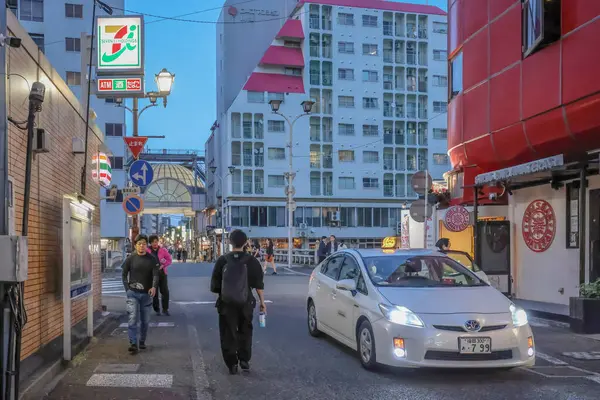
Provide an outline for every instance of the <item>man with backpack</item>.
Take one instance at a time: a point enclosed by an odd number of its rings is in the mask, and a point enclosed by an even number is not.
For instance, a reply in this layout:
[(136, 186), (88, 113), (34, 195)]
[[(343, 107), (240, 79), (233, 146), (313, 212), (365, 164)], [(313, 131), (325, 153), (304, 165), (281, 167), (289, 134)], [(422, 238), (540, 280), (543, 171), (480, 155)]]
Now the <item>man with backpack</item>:
[(266, 306), (264, 300), (264, 287), (262, 267), (259, 260), (243, 250), (248, 238), (242, 230), (233, 230), (229, 238), (233, 248), (231, 252), (219, 257), (214, 267), (211, 280), (211, 291), (219, 295), (215, 305), (219, 315), (219, 329), (222, 354), (230, 374), (237, 374), (239, 365), (244, 372), (248, 372), (250, 368), (249, 362), (251, 358), (253, 323), (253, 311), (256, 305), (256, 300), (252, 293), (252, 289), (255, 289), (260, 301), (260, 312), (266, 312)]

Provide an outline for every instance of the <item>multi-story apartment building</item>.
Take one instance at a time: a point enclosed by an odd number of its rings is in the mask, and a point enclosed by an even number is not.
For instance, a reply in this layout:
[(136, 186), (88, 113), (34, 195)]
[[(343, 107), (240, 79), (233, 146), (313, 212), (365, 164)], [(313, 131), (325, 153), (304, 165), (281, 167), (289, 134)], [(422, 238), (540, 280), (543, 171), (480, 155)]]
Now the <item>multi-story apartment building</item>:
[(286, 175), (289, 158), (289, 127), (282, 117), (272, 114), (268, 101), (272, 98), (282, 100), (280, 112), (293, 118), (302, 113), (301, 102), (310, 99), (316, 101), (311, 114), (298, 119), (294, 126), (292, 143), (293, 157), (296, 237), (314, 238), (330, 234), (365, 247), (377, 246), (382, 238), (395, 233), (401, 209), (417, 198), (409, 185), (415, 171), (427, 169), (438, 180), (449, 167), (446, 137), (447, 77), (447, 16), (440, 8), (375, 0), (306, 0), (299, 3), (264, 53), (227, 111), (220, 115), (206, 144), (208, 166), (216, 166), (218, 177), (208, 174), (208, 204), (218, 205), (217, 194), (226, 200), (226, 226), (245, 228), (253, 238), (287, 236), (285, 198)]
[[(82, 33), (90, 34), (92, 27), (92, 14), (93, 0), (66, 1), (62, 0), (13, 0), (11, 10), (68, 85), (83, 105), (87, 99), (81, 99), (83, 91), (82, 85), (86, 84), (87, 70), (82, 71), (82, 65), (87, 65), (86, 59), (82, 64), (82, 56), (85, 52), (81, 40)], [(110, 99), (99, 99), (92, 95), (90, 104), (96, 115), (95, 123), (103, 130), (106, 136), (105, 143), (111, 151), (112, 182), (120, 187), (124, 186), (127, 177), (124, 168), (126, 156), (126, 148), (122, 138), (125, 134), (125, 110), (116, 106)], [(121, 250), (127, 236), (127, 219), (120, 202), (102, 200), (101, 205), (101, 229), (102, 247), (111, 250)], [(106, 3), (114, 7), (113, 15), (121, 14), (124, 7), (124, 0), (107, 0)], [(103, 11), (97, 7), (96, 15), (103, 15)]]

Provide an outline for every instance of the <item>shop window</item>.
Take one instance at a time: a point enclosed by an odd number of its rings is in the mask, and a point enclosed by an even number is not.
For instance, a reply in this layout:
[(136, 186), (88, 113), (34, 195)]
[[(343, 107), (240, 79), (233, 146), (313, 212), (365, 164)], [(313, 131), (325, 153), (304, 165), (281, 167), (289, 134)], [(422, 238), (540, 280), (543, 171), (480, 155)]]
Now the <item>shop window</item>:
[(522, 34), (523, 56), (526, 57), (538, 50), (560, 39), (561, 31), (561, 0), (523, 0), (522, 17)]
[(566, 214), (567, 218), (566, 225), (567, 227), (566, 248), (579, 248), (579, 182), (577, 181), (566, 185), (566, 193), (567, 197), (566, 206)]

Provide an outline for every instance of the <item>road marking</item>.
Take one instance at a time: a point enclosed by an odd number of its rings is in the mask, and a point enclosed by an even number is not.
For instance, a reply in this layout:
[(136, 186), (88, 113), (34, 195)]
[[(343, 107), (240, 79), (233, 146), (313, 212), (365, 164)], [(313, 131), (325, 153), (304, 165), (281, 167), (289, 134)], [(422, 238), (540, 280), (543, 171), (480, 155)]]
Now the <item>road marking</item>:
[(592, 352), (563, 352), (562, 355), (576, 359), (581, 360), (600, 360), (600, 352), (594, 351)]
[(138, 371), (140, 367), (140, 364), (106, 364), (102, 363), (97, 366), (94, 371), (96, 373), (134, 373)]
[(585, 378), (587, 379), (600, 384), (600, 375), (592, 375), (594, 376), (589, 376)]
[[(215, 301), (174, 301), (173, 303), (181, 305), (214, 305), (215, 303)], [(265, 300), (265, 303), (274, 303), (270, 300)]]
[(95, 374), (91, 376), (86, 385), (88, 386), (107, 387), (148, 388), (171, 388), (173, 383), (173, 375), (161, 374)]
[(287, 271), (292, 273), (293, 274), (304, 276), (310, 276), (310, 274), (300, 272), (296, 271), (294, 271), (291, 269), (287, 267), (280, 267), (278, 268), (282, 268)]
[(564, 366), (569, 364), (559, 359), (543, 353), (542, 353), (538, 351), (536, 353), (536, 357), (555, 365), (562, 365)]
[[(156, 328), (169, 327), (173, 327), (175, 326), (174, 323), (170, 322), (161, 322), (157, 323), (153, 322), (150, 322), (149, 325), (150, 328)], [(122, 323), (118, 326), (121, 328), (128, 328), (128, 323)]]
[(188, 333), (192, 347), (191, 357), (196, 393), (196, 400), (208, 400), (212, 398), (211, 394), (208, 391), (210, 384), (207, 376), (205, 364), (200, 345), (198, 333), (196, 329), (193, 325), (188, 325)]

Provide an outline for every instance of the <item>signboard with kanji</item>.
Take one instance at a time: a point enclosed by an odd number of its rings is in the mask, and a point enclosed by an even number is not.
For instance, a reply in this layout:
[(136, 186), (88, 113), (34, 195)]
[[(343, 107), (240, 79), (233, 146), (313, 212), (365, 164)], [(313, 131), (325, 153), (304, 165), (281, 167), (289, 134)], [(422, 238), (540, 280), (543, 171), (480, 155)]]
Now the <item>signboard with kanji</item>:
[(127, 145), (134, 158), (137, 159), (139, 158), (139, 155), (143, 149), (148, 139), (147, 137), (139, 136), (134, 137), (123, 137), (123, 139)]
[(144, 97), (144, 81), (142, 76), (135, 76), (133, 77), (97, 77), (96, 92), (97, 97), (102, 98), (112, 97), (119, 98)]

